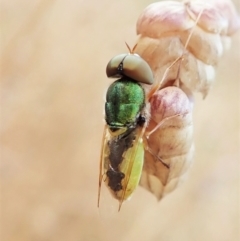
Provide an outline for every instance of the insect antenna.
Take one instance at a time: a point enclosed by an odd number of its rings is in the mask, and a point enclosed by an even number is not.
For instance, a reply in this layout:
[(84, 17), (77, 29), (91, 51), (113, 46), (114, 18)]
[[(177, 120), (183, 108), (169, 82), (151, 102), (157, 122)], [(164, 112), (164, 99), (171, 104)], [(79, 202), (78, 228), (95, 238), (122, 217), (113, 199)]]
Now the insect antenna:
[(126, 41), (125, 43), (128, 49), (130, 54), (134, 54), (134, 50), (135, 50), (137, 46), (137, 42), (132, 49), (131, 49), (127, 43)]

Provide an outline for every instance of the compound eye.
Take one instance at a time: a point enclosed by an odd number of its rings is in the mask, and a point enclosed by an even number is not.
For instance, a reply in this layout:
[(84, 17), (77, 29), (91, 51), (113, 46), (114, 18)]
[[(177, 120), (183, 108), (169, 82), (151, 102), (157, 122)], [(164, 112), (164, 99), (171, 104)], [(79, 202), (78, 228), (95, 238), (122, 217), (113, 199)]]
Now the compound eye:
[(129, 53), (131, 54), (121, 54), (114, 57), (110, 60), (107, 66), (106, 71), (108, 77), (118, 78), (119, 77), (126, 76), (131, 78), (136, 81), (147, 84), (153, 84), (154, 79), (153, 78), (153, 74), (151, 69), (147, 62), (140, 57), (139, 55)]
[(126, 57), (129, 54), (121, 54), (112, 58), (107, 65), (106, 70), (107, 77), (112, 78), (118, 78), (123, 76), (123, 62)]

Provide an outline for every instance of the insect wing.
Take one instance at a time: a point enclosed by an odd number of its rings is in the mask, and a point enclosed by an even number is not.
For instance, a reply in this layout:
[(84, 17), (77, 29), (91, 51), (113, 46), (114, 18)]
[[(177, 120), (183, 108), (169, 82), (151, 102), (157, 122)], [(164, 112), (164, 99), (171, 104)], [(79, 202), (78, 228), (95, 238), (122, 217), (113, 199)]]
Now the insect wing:
[[(98, 208), (100, 205), (101, 193), (102, 189), (107, 188), (102, 186), (102, 182), (107, 182), (106, 170), (108, 170), (110, 165), (109, 161), (109, 157), (108, 159), (110, 152), (109, 146), (108, 144), (111, 139), (111, 136), (108, 130), (107, 125), (105, 125), (104, 128), (102, 140), (101, 154), (100, 159), (99, 174), (98, 193)], [(103, 192), (106, 193), (106, 191)]]
[(117, 193), (117, 197), (120, 201), (120, 202), (128, 199), (134, 191), (138, 185), (139, 183), (142, 171), (144, 159), (144, 147), (140, 136), (141, 128), (137, 131), (139, 132), (133, 144), (133, 146), (128, 149), (124, 154), (124, 159), (120, 166), (120, 170), (125, 174), (125, 177), (123, 181), (123, 190), (122, 190)]
[[(124, 177), (121, 182), (122, 187), (121, 190), (117, 191), (112, 190), (109, 183), (109, 178), (106, 173), (111, 169), (111, 163), (109, 158), (112, 150), (109, 143), (113, 140), (111, 134), (106, 126), (105, 126), (103, 135), (102, 144), (101, 156), (100, 161), (99, 182), (98, 199), (98, 207), (104, 205), (104, 209), (108, 208), (110, 210), (116, 208), (109, 197), (109, 193), (113, 197), (119, 201), (118, 210), (120, 210), (122, 203), (129, 198), (139, 184), (140, 179), (142, 171), (144, 159), (144, 146), (142, 142), (142, 128), (138, 128), (136, 131), (136, 135), (135, 139), (132, 144), (123, 154), (122, 162), (119, 166), (119, 172), (123, 173)], [(106, 185), (101, 185), (103, 181)], [(100, 205), (100, 199), (102, 200)], [(108, 189), (106, 192), (106, 188)]]

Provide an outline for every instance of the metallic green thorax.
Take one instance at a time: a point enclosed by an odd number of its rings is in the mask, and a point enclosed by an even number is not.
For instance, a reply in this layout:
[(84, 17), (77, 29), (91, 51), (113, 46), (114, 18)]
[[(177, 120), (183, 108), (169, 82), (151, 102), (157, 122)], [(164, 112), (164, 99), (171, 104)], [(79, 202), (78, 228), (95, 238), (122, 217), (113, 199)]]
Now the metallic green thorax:
[(133, 127), (136, 125), (137, 118), (141, 111), (144, 106), (145, 100), (145, 96), (144, 91), (141, 85), (137, 82), (127, 77), (124, 77), (111, 84), (107, 91), (105, 107), (106, 121), (110, 128)]

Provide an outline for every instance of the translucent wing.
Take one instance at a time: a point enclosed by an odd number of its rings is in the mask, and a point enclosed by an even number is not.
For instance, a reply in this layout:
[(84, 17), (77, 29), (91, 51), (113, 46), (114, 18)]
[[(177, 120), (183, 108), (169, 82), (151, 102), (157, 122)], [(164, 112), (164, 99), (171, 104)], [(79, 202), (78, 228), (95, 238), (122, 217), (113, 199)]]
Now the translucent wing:
[[(119, 201), (119, 205), (118, 210), (120, 210), (122, 203), (129, 198), (139, 184), (140, 179), (142, 171), (144, 159), (144, 147), (142, 142), (142, 138), (146, 125), (143, 128), (139, 127), (135, 130), (136, 133), (134, 139), (135, 139), (130, 147), (123, 153), (123, 157), (122, 161), (119, 166), (119, 172), (124, 174), (123, 178), (120, 180), (122, 188), (119, 190), (113, 190), (111, 183), (110, 177), (106, 173), (113, 168), (111, 168), (110, 156), (111, 152), (116, 150), (112, 150), (110, 144), (114, 137), (109, 132), (107, 126), (105, 126), (103, 135), (101, 156), (100, 163), (99, 181), (98, 202), (98, 206), (100, 205), (100, 201), (101, 187), (103, 181), (106, 185), (113, 197)], [(117, 183), (119, 179), (115, 179)], [(118, 146), (118, 143), (115, 144)], [(116, 142), (119, 140), (115, 140)]]

